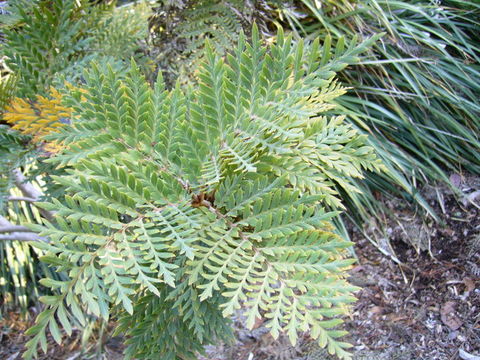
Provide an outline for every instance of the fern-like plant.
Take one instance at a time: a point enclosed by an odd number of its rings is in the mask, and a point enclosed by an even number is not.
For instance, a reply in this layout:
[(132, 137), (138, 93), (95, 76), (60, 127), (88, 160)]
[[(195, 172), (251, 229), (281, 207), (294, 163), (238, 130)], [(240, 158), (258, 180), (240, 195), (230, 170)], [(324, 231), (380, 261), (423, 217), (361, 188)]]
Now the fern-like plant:
[[(49, 176), (64, 171), (45, 164), (44, 159), (60, 149), (59, 144), (48, 140), (47, 135), (70, 122), (70, 110), (60, 105), (60, 94), (50, 91), (52, 86), (62, 87), (65, 79), (73, 84), (81, 81), (82, 69), (95, 60), (101, 63), (112, 62), (118, 71), (128, 70), (130, 57), (134, 56), (140, 65), (146, 65), (146, 58), (141, 56), (140, 40), (146, 36), (148, 25), (147, 20), (150, 8), (145, 1), (116, 8), (116, 1), (100, 4), (87, 0), (10, 0), (0, 4), (0, 111), (2, 115), (0, 121), (0, 228), (0, 312), (18, 305), (24, 313), (46, 290), (38, 281), (51, 271), (46, 264), (39, 264), (38, 258), (42, 255), (42, 251), (31, 249), (22, 233), (10, 232), (11, 228), (25, 222), (36, 224), (41, 216), (32, 201), (33, 197), (23, 194), (16, 172), (26, 177), (36, 190), (47, 197), (62, 198), (63, 194), (55, 192), (58, 188), (50, 180)], [(55, 277), (60, 280), (63, 273), (59, 272)], [(3, 116), (6, 106), (8, 112)]]
[(184, 81), (192, 80), (193, 74), (199, 66), (204, 55), (204, 49), (205, 39), (209, 39), (212, 46), (217, 54), (223, 55), (230, 49), (234, 48), (241, 30), (250, 32), (252, 23), (256, 22), (262, 32), (266, 32), (267, 25), (265, 24), (264, 17), (268, 17), (266, 9), (273, 12), (271, 1), (251, 2), (240, 0), (188, 0), (184, 1), (158, 0), (159, 5), (153, 9), (153, 13), (149, 20), (149, 39), (152, 45), (150, 52), (163, 72), (168, 87), (175, 83), (175, 79), (179, 78)]
[(344, 118), (323, 115), (332, 108), (331, 101), (346, 92), (334, 79), (335, 73), (354, 61), (376, 37), (357, 45), (355, 41), (345, 47), (341, 40), (332, 56), (330, 44), (294, 42), (280, 30), (275, 43), (263, 47), (255, 27), (250, 44), (241, 34), (237, 48), (224, 59), (216, 55), (207, 41), (205, 59), (200, 69), (197, 85), (184, 89), (179, 86), (168, 92), (160, 76), (152, 89), (133, 63), (125, 78), (112, 71), (102, 72), (96, 67), (84, 75), (86, 92), (74, 91), (66, 96), (66, 105), (74, 110), (73, 122), (57, 135), (67, 146), (65, 151), (51, 160), (59, 166), (68, 165), (67, 175), (54, 178), (67, 192), (64, 202), (54, 200), (40, 206), (56, 212), (56, 222), (32, 227), (51, 241), (36, 245), (46, 251), (43, 261), (70, 275), (67, 281), (45, 279), (42, 283), (60, 294), (40, 298), (47, 307), (27, 334), (33, 336), (23, 357), (28, 359), (35, 355), (39, 345), (45, 349), (47, 328), (58, 343), (62, 340), (61, 327), (70, 335), (74, 324), (85, 324), (86, 313), (108, 319), (113, 315), (120, 317), (118, 331), (127, 337), (127, 358), (160, 359), (192, 359), (203, 345), (228, 332), (227, 317), (243, 307), (250, 328), (258, 317), (266, 318), (273, 337), (285, 331), (294, 344), (300, 331), (307, 331), (333, 354), (349, 360), (348, 344), (338, 339), (346, 333), (335, 328), (343, 322), (338, 317), (347, 312), (356, 288), (344, 281), (345, 271), (352, 263), (344, 250), (352, 244), (334, 234), (331, 220), (341, 205), (333, 184), (355, 192), (346, 178), (362, 176), (362, 169), (378, 170), (382, 167), (365, 139), (344, 122)]
[(18, 77), (18, 93), (22, 96), (32, 97), (37, 94), (44, 94), (45, 90), (50, 86), (56, 73), (61, 72), (76, 56), (76, 52), (83, 47), (80, 31), (82, 25), (80, 21), (75, 22), (73, 18), (76, 2), (63, 0), (55, 0), (51, 2), (43, 1), (37, 2), (33, 12), (26, 12), (21, 3), (14, 3), (15, 8), (20, 16), (21, 30), (15, 28), (6, 30), (7, 45), (5, 51), (8, 66), (13, 70)]
[[(17, 95), (33, 99), (36, 95), (45, 95), (48, 90), (61, 75), (73, 82), (78, 80), (78, 75), (93, 60), (115, 59), (117, 69), (128, 68), (128, 60), (138, 48), (137, 41), (146, 36), (147, 28), (148, 7), (144, 4), (122, 8), (116, 8), (112, 5), (93, 5), (87, 0), (74, 1), (70, 0), (38, 0), (26, 11), (21, 0), (11, 4), (21, 18), (17, 27), (5, 29), (6, 45), (3, 50), (7, 58), (6, 62), (18, 78)], [(122, 59), (127, 59), (126, 64), (122, 63)], [(120, 31), (124, 36), (119, 36)]]

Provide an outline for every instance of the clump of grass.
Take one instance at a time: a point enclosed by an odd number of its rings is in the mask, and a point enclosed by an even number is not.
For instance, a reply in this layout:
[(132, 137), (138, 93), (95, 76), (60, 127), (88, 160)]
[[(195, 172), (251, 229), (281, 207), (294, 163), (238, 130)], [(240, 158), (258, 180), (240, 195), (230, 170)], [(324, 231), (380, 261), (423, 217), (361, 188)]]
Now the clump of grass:
[(383, 214), (379, 204), (372, 194), (376, 192), (390, 196), (399, 196), (419, 205), (435, 217), (429, 205), (418, 193), (423, 184), (441, 181), (448, 182), (448, 173), (465, 171), (480, 174), (480, 105), (478, 101), (480, 94), (480, 4), (463, 0), (439, 1), (412, 0), (408, 1), (374, 0), (353, 1), (349, 0), (317, 2), (310, 0), (302, 0), (304, 12), (300, 25), (292, 29), (300, 36), (340, 37), (367, 36), (373, 33), (386, 32), (386, 36), (375, 45), (361, 63), (342, 72), (342, 83), (352, 87), (350, 94), (339, 99), (340, 111), (350, 113), (350, 118), (358, 128), (370, 135), (370, 139), (390, 172), (384, 175), (373, 174), (359, 184), (365, 190), (363, 194), (345, 194), (352, 215), (359, 224), (373, 214)]

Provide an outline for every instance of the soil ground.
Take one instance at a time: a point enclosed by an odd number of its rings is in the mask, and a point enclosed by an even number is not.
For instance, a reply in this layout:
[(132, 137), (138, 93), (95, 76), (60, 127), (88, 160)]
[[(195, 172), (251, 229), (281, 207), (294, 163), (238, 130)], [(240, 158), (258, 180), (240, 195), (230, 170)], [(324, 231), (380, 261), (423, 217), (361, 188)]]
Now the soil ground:
[[(353, 344), (354, 358), (360, 360), (480, 360), (480, 179), (473, 177), (463, 177), (454, 173), (451, 178), (453, 185), (457, 187), (461, 195), (459, 202), (448, 187), (424, 188), (423, 195), (441, 218), (441, 222), (434, 222), (416, 214), (398, 200), (384, 200), (384, 204), (391, 210), (391, 215), (380, 220), (376, 219), (363, 230), (391, 257), (383, 255), (359, 230), (351, 230), (358, 262), (350, 273), (350, 281), (363, 289), (357, 293), (358, 301), (354, 306), (351, 317), (346, 319), (346, 328), (350, 333), (347, 340)], [(252, 331), (245, 330), (240, 314), (235, 320), (236, 344), (209, 346), (203, 359), (214, 360), (321, 360), (334, 359), (313, 344), (306, 333), (299, 345), (292, 347), (284, 337), (274, 341), (262, 324)], [(22, 332), (32, 323), (21, 319), (17, 313), (10, 313), (0, 324), (0, 360), (19, 360), (26, 339)], [(52, 341), (47, 354), (40, 356), (42, 360), (70, 360), (95, 358), (94, 346), (89, 349), (90, 356), (84, 354), (80, 333), (76, 333), (63, 347), (55, 346)], [(102, 349), (102, 359), (121, 360), (121, 338), (107, 338)], [(378, 232), (380, 221), (385, 229), (385, 234)]]

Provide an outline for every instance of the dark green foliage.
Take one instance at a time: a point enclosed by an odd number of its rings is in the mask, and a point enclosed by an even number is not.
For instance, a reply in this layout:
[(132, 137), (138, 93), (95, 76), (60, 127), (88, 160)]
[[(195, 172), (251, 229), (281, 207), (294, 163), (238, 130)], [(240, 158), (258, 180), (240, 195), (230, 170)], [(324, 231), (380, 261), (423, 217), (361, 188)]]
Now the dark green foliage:
[(274, 21), (277, 17), (283, 4), (279, 1), (256, 1), (230, 0), (226, 1), (212, 0), (192, 0), (182, 1), (160, 0), (158, 6), (153, 9), (153, 14), (149, 20), (150, 32), (149, 36), (151, 44), (150, 53), (163, 72), (167, 86), (173, 85), (178, 77), (183, 81), (193, 79), (196, 71), (204, 56), (204, 48), (205, 40), (209, 39), (216, 52), (221, 55), (234, 48), (241, 30), (249, 35), (253, 23), (257, 24), (261, 33), (272, 36), (276, 28)]
[(336, 72), (353, 62), (375, 39), (358, 45), (353, 41), (330, 57), (330, 44), (294, 42), (280, 31), (274, 45), (262, 46), (255, 28), (251, 44), (241, 35), (236, 51), (221, 59), (207, 42), (205, 58), (199, 70), (198, 84), (183, 90), (178, 86), (168, 92), (160, 76), (152, 89), (133, 63), (127, 76), (95, 67), (84, 75), (86, 92), (72, 91), (65, 102), (74, 109), (74, 121), (57, 136), (69, 147), (50, 161), (67, 168), (67, 174), (53, 178), (66, 190), (65, 200), (42, 203), (42, 208), (56, 212), (55, 222), (32, 227), (51, 241), (35, 245), (48, 253), (42, 260), (69, 274), (68, 281), (43, 280), (60, 295), (40, 298), (48, 306), (28, 333), (34, 337), (27, 344), (26, 358), (32, 358), (40, 344), (45, 349), (45, 332), (48, 328), (57, 343), (61, 341), (60, 326), (70, 335), (73, 322), (85, 323), (86, 313), (106, 319), (120, 314), (121, 329), (129, 334), (127, 354), (133, 358), (187, 358), (225, 330), (226, 318), (242, 307), (246, 313), (248, 326), (252, 327), (257, 317), (266, 317), (273, 337), (285, 331), (294, 344), (300, 331), (311, 331), (311, 336), (341, 358), (349, 359), (348, 344), (338, 340), (346, 332), (334, 329), (343, 322), (338, 316), (346, 313), (356, 288), (344, 280), (345, 270), (354, 262), (346, 257), (345, 249), (351, 245), (332, 232), (331, 220), (337, 213), (325, 210), (342, 208), (335, 186), (354, 192), (349, 179), (362, 177), (363, 169), (380, 170), (382, 166), (363, 137), (345, 123), (343, 116), (323, 116), (333, 107), (332, 101), (346, 91), (332, 79)]
[[(204, 352), (203, 343), (214, 343), (221, 340), (230, 341), (234, 338), (228, 321), (225, 321), (219, 308), (220, 298), (210, 301), (200, 301), (198, 291), (185, 281), (174, 290), (166, 286), (161, 286), (159, 290), (159, 296), (141, 293), (134, 302), (133, 314), (123, 313), (119, 320), (119, 326), (116, 330), (117, 334), (126, 335), (128, 339), (126, 343), (128, 347), (125, 355), (127, 359), (136, 358), (159, 358), (167, 360), (178, 359), (196, 359), (196, 354)], [(132, 323), (137, 325), (132, 327)]]
[(30, 13), (37, 4), (39, 0), (9, 0), (8, 2), (6, 1), (2, 2), (0, 10), (0, 24), (1, 38), (3, 41), (3, 30), (8, 28), (12, 28), (17, 26), (21, 23), (22, 17), (20, 13), (20, 9), (24, 12)]
[(228, 49), (232, 49), (242, 28), (240, 17), (242, 13), (246, 8), (243, 1), (218, 1), (214, 0), (190, 1), (171, 1), (167, 0), (160, 3), (149, 20), (150, 36), (153, 47), (150, 51), (163, 72), (168, 84), (172, 86), (179, 75), (183, 78), (191, 78), (203, 55), (203, 50), (205, 39), (210, 38), (217, 51), (222, 54)]
[(16, 77), (12, 74), (8, 73), (3, 76), (0, 76), (0, 114), (5, 108), (5, 107), (9, 102), (14, 95), (14, 94), (16, 90)]
[(148, 31), (147, 20), (152, 10), (144, 3), (140, 2), (139, 4), (128, 4), (118, 8), (110, 6), (103, 12), (96, 10), (94, 14), (88, 18), (89, 24), (86, 31), (86, 36), (90, 38), (89, 43), (89, 51), (94, 52), (117, 59), (129, 59), (133, 56), (139, 60), (141, 54), (138, 54), (140, 47), (139, 41), (146, 39)]
[[(18, 95), (24, 97), (33, 97), (39, 94), (43, 94), (62, 75), (71, 81), (78, 80), (78, 74), (93, 60), (115, 60), (129, 59), (138, 47), (136, 41), (146, 36), (146, 13), (136, 19), (123, 10), (116, 10), (112, 5), (106, 6), (91, 6), (88, 1), (55, 0), (51, 1), (39, 0), (32, 10), (27, 12), (22, 6), (21, 2), (14, 4), (20, 17), (19, 26), (5, 30), (6, 42), (4, 49), (8, 65), (16, 74), (18, 78)], [(121, 69), (121, 62), (116, 66)], [(121, 31), (123, 36), (118, 36)]]
[(84, 46), (80, 33), (81, 23), (74, 20), (75, 2), (66, 0), (56, 0), (52, 1), (40, 1), (31, 14), (26, 12), (20, 7), (16, 8), (21, 18), (21, 29), (12, 29), (5, 32), (8, 44), (5, 48), (5, 52), (8, 58), (8, 66), (19, 75), (19, 95), (24, 96), (32, 96), (43, 93), (52, 82), (54, 77), (68, 66), (71, 61), (75, 61), (75, 53)]

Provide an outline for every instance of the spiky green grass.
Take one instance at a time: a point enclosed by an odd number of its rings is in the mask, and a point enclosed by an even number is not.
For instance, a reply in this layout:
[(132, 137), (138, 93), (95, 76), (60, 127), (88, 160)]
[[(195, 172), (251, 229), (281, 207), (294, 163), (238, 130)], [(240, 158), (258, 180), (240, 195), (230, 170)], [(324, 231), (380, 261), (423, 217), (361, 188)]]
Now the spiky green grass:
[(480, 36), (480, 3), (469, 1), (435, 1), (413, 0), (407, 1), (373, 0), (352, 1), (348, 0), (321, 2), (321, 7), (314, 0), (302, 0), (304, 11), (307, 15), (293, 30), (300, 36), (330, 36), (334, 39), (344, 35), (348, 38), (358, 35), (365, 36), (383, 31), (387, 33), (372, 49), (359, 65), (346, 69), (342, 74), (343, 83), (352, 87), (350, 94), (339, 99), (340, 111), (349, 113), (356, 126), (370, 135), (370, 142), (376, 149), (390, 172), (384, 175), (373, 174), (358, 185), (364, 188), (363, 194), (345, 194), (352, 215), (359, 224), (374, 215), (380, 215), (384, 210), (372, 194), (377, 191), (388, 196), (399, 196), (421, 207), (435, 217), (429, 205), (418, 193), (424, 184), (440, 181), (448, 182), (448, 175), (452, 172), (466, 172), (480, 173), (480, 103)]

